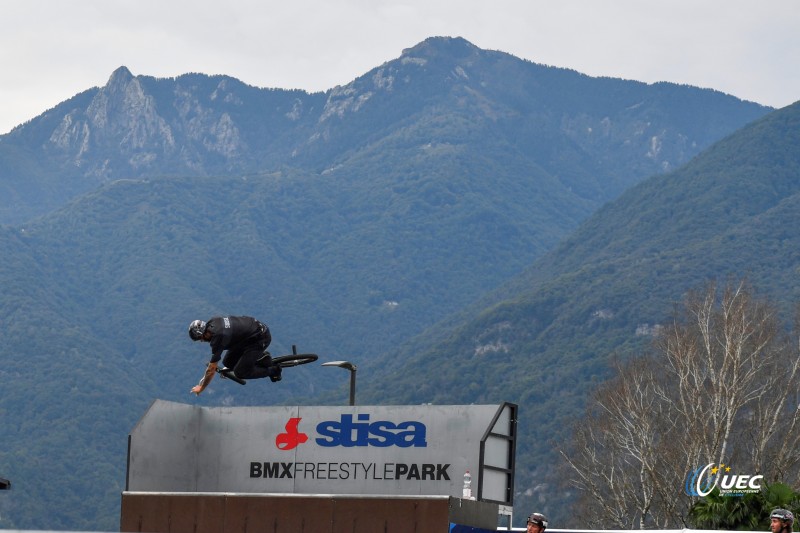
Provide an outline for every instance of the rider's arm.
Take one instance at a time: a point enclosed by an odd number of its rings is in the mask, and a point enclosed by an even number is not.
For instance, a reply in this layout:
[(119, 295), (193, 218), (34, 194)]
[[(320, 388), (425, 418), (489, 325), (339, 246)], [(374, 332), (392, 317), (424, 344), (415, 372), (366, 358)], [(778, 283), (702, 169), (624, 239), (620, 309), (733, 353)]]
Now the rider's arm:
[(196, 386), (191, 389), (191, 392), (198, 395), (206, 388), (213, 378), (216, 372), (218, 364), (214, 360), (208, 364), (204, 375)]

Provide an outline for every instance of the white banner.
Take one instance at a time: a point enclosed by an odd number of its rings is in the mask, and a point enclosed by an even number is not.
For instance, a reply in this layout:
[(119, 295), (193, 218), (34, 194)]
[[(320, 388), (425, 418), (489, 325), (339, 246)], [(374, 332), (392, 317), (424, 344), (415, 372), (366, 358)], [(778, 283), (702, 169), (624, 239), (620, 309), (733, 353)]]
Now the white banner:
[[(481, 466), (481, 443), (495, 424), (500, 426), (500, 434), (514, 434), (503, 429), (512, 423), (501, 416), (499, 425), (496, 421), (503, 405), (439, 406), (332, 406), (205, 408), (157, 400), (130, 434), (127, 491), (341, 494), (443, 495), (462, 497), (465, 471), (471, 471), (473, 495), (477, 495)], [(499, 448), (513, 451), (513, 444)]]

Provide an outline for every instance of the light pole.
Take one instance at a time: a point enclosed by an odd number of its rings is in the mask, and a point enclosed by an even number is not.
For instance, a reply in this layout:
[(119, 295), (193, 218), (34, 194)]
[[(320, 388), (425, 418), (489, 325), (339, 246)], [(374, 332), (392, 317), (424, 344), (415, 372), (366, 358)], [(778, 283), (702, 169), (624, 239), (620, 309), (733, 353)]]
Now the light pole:
[(346, 361), (333, 361), (331, 362), (322, 363), (322, 366), (334, 366), (338, 367), (343, 368), (350, 371), (350, 398), (349, 402), (350, 406), (355, 406), (355, 397), (356, 375), (357, 367), (353, 363)]

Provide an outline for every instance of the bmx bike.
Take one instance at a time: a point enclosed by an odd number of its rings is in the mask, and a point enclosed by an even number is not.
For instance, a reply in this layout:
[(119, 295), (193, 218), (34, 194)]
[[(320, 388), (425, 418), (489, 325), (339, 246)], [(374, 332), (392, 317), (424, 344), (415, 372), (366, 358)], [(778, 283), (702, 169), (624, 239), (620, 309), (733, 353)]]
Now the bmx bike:
[[(280, 367), (281, 369), (295, 367), (316, 361), (318, 358), (318, 354), (308, 353), (297, 353), (296, 345), (292, 345), (292, 354), (272, 357), (272, 365)], [(223, 367), (216, 370), (223, 378), (230, 379), (244, 386), (247, 381), (237, 376), (233, 373), (233, 369)]]

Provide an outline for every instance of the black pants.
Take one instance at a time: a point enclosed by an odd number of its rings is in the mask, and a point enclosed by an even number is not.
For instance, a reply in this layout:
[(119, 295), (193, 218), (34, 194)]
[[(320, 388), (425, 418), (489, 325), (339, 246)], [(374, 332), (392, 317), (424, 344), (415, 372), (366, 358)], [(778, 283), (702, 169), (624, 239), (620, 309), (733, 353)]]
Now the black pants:
[(271, 335), (268, 327), (264, 324), (261, 334), (240, 344), (229, 349), (223, 358), (222, 362), (225, 367), (233, 369), (236, 376), (243, 379), (256, 379), (270, 376), (269, 367), (272, 359), (262, 361), (257, 366), (256, 362), (264, 355), (264, 352), (271, 342)]

